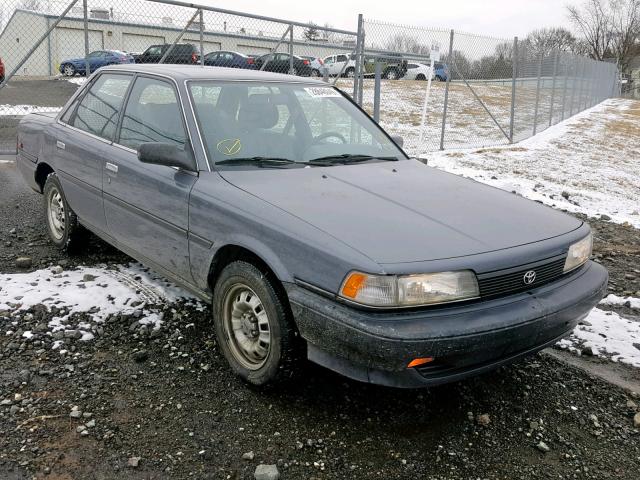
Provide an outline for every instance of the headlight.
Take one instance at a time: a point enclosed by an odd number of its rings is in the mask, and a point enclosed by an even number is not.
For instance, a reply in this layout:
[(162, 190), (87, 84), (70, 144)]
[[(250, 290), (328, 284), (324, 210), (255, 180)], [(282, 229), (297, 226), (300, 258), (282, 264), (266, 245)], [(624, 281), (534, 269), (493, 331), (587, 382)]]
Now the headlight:
[(479, 297), (479, 290), (475, 274), (469, 270), (462, 271), (409, 275), (371, 275), (359, 272), (351, 272), (345, 279), (340, 290), (340, 295), (349, 300), (364, 305), (376, 307), (398, 307), (417, 306), (457, 301)]
[(565, 263), (563, 272), (567, 272), (575, 269), (584, 264), (590, 257), (592, 250), (592, 235), (590, 232), (588, 236), (570, 246)]

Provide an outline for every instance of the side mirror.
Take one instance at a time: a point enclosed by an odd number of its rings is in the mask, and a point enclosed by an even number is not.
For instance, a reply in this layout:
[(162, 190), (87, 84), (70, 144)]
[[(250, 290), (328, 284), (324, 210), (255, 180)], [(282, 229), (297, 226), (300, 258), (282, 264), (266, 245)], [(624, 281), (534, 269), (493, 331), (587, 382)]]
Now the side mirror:
[(158, 142), (148, 142), (141, 144), (138, 148), (138, 157), (141, 162), (150, 164), (161, 165), (171, 167), (176, 167), (184, 170), (195, 171), (195, 163), (191, 154), (184, 150), (173, 144)]
[(401, 148), (403, 147), (404, 141), (402, 136), (398, 135), (391, 135), (391, 139)]

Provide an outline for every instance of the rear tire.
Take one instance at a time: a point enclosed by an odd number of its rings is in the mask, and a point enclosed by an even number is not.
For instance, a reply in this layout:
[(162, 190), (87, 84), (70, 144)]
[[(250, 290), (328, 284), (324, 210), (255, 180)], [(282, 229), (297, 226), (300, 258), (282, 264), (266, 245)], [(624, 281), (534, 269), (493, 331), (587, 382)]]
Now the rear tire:
[(353, 67), (348, 67), (345, 71), (344, 76), (348, 78), (353, 78), (355, 75), (355, 68)]
[(296, 330), (285, 292), (277, 285), (277, 279), (253, 265), (245, 261), (238, 260), (231, 263), (222, 270), (214, 286), (213, 305), (213, 319), (219, 346), (234, 373), (251, 385), (260, 386), (279, 383), (291, 378), (298, 370), (303, 358), (300, 339)]
[(419, 74), (416, 76), (416, 80), (421, 81), (425, 81), (426, 79), (425, 75), (423, 74)]
[(391, 68), (383, 74), (383, 78), (393, 80), (400, 78), (398, 70), (395, 68)]
[(48, 235), (53, 244), (60, 249), (69, 252), (76, 251), (85, 243), (86, 237), (86, 232), (80, 224), (77, 216), (70, 207), (67, 201), (56, 173), (50, 173), (46, 179), (43, 191), (45, 220)]
[(320, 77), (321, 75), (318, 69), (313, 69), (312, 68), (310, 77)]

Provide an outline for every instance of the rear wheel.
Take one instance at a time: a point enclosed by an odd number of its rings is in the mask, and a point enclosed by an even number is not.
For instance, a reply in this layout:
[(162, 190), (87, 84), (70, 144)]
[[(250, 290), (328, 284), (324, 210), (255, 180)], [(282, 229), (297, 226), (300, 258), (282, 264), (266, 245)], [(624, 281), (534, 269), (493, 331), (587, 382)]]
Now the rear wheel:
[(279, 287), (276, 279), (246, 261), (234, 261), (223, 269), (214, 287), (213, 308), (213, 319), (220, 348), (234, 373), (250, 384), (258, 386), (276, 383), (290, 378), (299, 366), (301, 355), (300, 343), (285, 294)]
[(48, 235), (51, 241), (59, 248), (64, 250), (71, 251), (82, 245), (85, 239), (84, 231), (80, 224), (76, 215), (69, 206), (63, 191), (59, 180), (55, 173), (51, 173), (47, 178), (43, 189), (45, 217)]
[(384, 75), (384, 78), (392, 80), (395, 80), (399, 78), (399, 73), (397, 69), (393, 68), (387, 70)]
[(63, 68), (63, 74), (70, 77), (75, 75), (76, 71), (74, 66), (71, 64), (65, 64)]
[(354, 67), (350, 67), (345, 70), (345, 77), (349, 78), (353, 78), (355, 75), (355, 69)]
[(314, 77), (319, 77), (321, 76), (319, 70), (315, 69), (312, 69), (311, 72), (311, 76)]
[(424, 74), (419, 74), (416, 76), (416, 80), (422, 81), (426, 80), (426, 78)]

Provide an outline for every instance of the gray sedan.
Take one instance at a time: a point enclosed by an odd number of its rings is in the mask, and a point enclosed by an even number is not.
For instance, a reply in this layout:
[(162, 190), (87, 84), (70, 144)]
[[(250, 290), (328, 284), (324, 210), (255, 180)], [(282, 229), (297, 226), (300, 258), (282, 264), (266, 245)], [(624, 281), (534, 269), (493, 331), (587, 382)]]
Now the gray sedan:
[(44, 197), (45, 218), (52, 243), (69, 250), (84, 247), (83, 230), (88, 230), (212, 304), (212, 317), (221, 350), (234, 372), (251, 384), (262, 385), (288, 379), (307, 359), (363, 382), (403, 387), (431, 385), (474, 375), (533, 353), (566, 336), (606, 293), (607, 271), (589, 260), (592, 240), (589, 226), (582, 221), (526, 199), (430, 167), (405, 155), (400, 138), (391, 138), (342, 92), (319, 81), (251, 70), (135, 65), (102, 68), (67, 104), (59, 115), (35, 113), (24, 118), (18, 129), (18, 165), (27, 183)]

